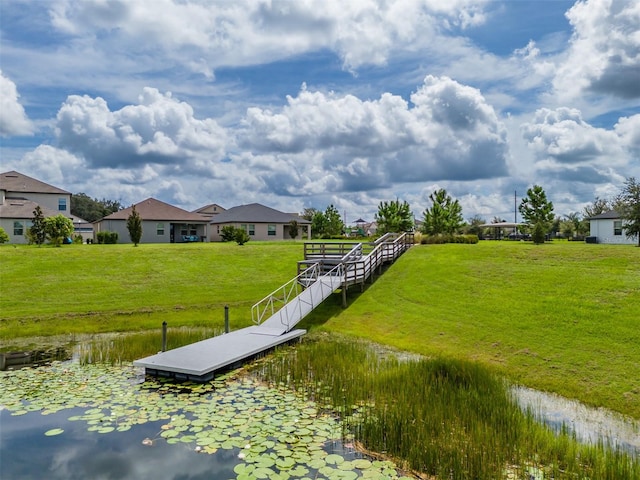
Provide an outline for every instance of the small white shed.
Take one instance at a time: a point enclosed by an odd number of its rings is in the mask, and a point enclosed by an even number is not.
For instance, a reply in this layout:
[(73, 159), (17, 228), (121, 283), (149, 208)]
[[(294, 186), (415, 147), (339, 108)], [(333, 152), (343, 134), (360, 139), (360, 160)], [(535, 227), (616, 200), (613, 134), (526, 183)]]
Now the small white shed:
[(595, 239), (595, 243), (612, 244), (637, 244), (638, 240), (637, 236), (629, 238), (623, 229), (623, 221), (618, 213), (614, 210), (613, 210), (588, 218), (590, 225), (590, 238)]

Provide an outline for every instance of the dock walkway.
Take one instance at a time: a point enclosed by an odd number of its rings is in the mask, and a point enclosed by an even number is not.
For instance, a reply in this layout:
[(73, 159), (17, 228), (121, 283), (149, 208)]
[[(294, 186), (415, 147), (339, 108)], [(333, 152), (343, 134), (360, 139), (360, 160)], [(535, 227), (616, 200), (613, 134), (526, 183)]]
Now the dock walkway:
[(413, 234), (392, 235), (388, 234), (369, 246), (370, 250), (365, 256), (363, 244), (325, 244), (313, 243), (305, 244), (305, 260), (298, 262), (298, 275), (252, 307), (252, 319), (256, 325), (248, 327), (134, 361), (134, 366), (144, 367), (146, 375), (172, 377), (178, 379), (206, 382), (212, 379), (216, 371), (234, 367), (242, 362), (274, 347), (296, 340), (305, 334), (306, 330), (292, 328), (336, 290), (342, 289), (344, 306), (346, 306), (346, 291), (349, 285), (359, 284), (363, 286), (366, 279), (373, 279), (374, 272), (379, 271), (383, 263), (391, 263), (413, 244)]

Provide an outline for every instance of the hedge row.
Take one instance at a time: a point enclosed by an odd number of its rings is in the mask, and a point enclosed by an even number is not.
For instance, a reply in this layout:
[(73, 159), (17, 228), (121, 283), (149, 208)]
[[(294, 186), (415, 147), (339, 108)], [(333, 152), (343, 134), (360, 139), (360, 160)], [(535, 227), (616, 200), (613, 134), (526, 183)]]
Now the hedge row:
[(441, 235), (429, 235), (427, 236), (423, 235), (420, 241), (421, 244), (441, 244), (450, 243), (473, 244), (477, 244), (479, 241), (479, 236), (470, 234), (464, 235), (459, 235), (443, 234)]

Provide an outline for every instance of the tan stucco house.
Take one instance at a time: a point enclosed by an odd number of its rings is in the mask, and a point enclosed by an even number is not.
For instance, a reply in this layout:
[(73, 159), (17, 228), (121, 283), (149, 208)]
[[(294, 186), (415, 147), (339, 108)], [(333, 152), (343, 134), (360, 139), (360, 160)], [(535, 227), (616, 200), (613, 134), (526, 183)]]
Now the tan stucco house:
[[(142, 233), (141, 243), (184, 243), (207, 240), (208, 236), (209, 219), (201, 214), (190, 212), (153, 198), (149, 198), (134, 205), (142, 221)], [(96, 234), (101, 231), (118, 232), (118, 243), (130, 243), (130, 238), (126, 223), (133, 209), (131, 206), (102, 218), (94, 223), (94, 230)]]
[(27, 230), (31, 227), (35, 208), (39, 205), (45, 218), (61, 214), (73, 221), (76, 232), (84, 237), (92, 236), (91, 224), (70, 214), (72, 193), (15, 171), (0, 173), (0, 225), (9, 236), (9, 242), (16, 244), (25, 244), (29, 242), (26, 236)]
[(213, 216), (210, 221), (210, 241), (222, 241), (221, 232), (223, 227), (228, 226), (245, 229), (252, 240), (291, 240), (290, 231), (292, 220), (298, 223), (298, 234), (296, 239), (311, 239), (311, 222), (295, 214), (282, 212), (257, 203), (233, 207)]

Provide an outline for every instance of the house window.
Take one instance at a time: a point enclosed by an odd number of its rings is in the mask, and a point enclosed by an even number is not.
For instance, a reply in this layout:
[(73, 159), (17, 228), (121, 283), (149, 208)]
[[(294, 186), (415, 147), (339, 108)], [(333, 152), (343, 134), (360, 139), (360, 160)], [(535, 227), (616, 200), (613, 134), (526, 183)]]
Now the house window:
[(189, 225), (189, 233), (192, 237), (193, 236), (197, 235), (197, 230), (195, 225)]
[(14, 221), (14, 226), (13, 235), (17, 236), (19, 235), (20, 236), (24, 234), (24, 227), (22, 222), (18, 221)]
[(241, 224), (240, 227), (240, 229), (244, 230), (246, 233), (247, 229), (247, 225), (245, 224)]
[(188, 226), (186, 225), (181, 225), (180, 235), (185, 236), (189, 235), (188, 234)]
[(275, 224), (269, 224), (268, 227), (268, 236), (275, 236), (277, 227)]
[(617, 220), (613, 222), (614, 231), (614, 235), (617, 236), (621, 236), (622, 234), (622, 222), (621, 220)]
[(67, 209), (67, 205), (66, 198), (59, 198), (59, 202), (58, 209), (60, 211), (66, 211)]
[(248, 227), (248, 233), (250, 236), (254, 236), (255, 234), (255, 224), (249, 224)]
[(165, 232), (164, 227), (164, 223), (157, 223), (157, 226), (156, 231), (158, 236), (164, 236)]

